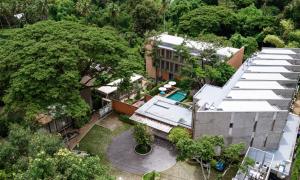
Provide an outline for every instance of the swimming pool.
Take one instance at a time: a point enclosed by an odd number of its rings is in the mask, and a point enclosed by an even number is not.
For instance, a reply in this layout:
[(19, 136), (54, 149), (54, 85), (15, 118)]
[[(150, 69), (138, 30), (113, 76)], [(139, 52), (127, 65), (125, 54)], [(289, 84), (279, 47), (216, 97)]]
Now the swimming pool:
[(182, 91), (176, 91), (176, 92), (168, 96), (167, 98), (180, 102), (184, 100), (186, 97), (187, 95), (188, 94)]

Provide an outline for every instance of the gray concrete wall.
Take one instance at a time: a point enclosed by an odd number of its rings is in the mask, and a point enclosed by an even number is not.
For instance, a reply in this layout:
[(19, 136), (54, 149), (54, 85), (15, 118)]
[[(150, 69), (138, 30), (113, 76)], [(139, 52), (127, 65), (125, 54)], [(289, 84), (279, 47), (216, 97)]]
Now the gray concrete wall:
[[(194, 131), (194, 138), (200, 137), (204, 135), (223, 135), (226, 145), (233, 143), (237, 143), (244, 142), (248, 148), (250, 144), (251, 138), (254, 135), (253, 143), (252, 146), (257, 148), (264, 149), (276, 149), (278, 145), (280, 138), (282, 132), (286, 122), (288, 111), (270, 112), (229, 112), (207, 111), (195, 112)], [(229, 135), (230, 129), (230, 122), (233, 122), (232, 133)], [(256, 128), (254, 127), (257, 120)]]

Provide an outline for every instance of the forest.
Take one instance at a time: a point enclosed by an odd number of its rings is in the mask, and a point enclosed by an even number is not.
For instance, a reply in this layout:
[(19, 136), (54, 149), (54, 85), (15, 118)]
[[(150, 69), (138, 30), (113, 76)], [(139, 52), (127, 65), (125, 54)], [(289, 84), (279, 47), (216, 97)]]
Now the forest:
[[(65, 116), (75, 119), (75, 125), (79, 127), (88, 122), (91, 113), (89, 107), (80, 96), (80, 91), (86, 88), (80, 81), (87, 74), (97, 79), (93, 86), (103, 85), (117, 78), (128, 79), (133, 72), (145, 75), (144, 52), (144, 44), (150, 36), (164, 32), (192, 39), (215, 43), (220, 46), (245, 47), (245, 59), (262, 47), (277, 47), (300, 48), (300, 0), (1, 0), (0, 5), (0, 154), (0, 179), (114, 179), (109, 174), (108, 167), (101, 164), (98, 157), (89, 157), (82, 160), (63, 148), (61, 137), (47, 133), (39, 132), (37, 124), (34, 120), (37, 113), (49, 111), (49, 106), (64, 107), (56, 110), (56, 119)], [(101, 64), (101, 68), (95, 68), (96, 64)], [(222, 71), (221, 67), (215, 71)]]

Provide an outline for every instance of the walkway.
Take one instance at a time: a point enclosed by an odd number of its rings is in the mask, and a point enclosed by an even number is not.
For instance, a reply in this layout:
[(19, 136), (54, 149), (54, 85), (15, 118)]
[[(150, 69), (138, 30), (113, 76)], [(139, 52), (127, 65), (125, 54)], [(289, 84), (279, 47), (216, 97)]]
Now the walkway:
[(71, 150), (75, 148), (78, 143), (79, 145), (79, 143), (81, 140), (89, 131), (95, 124), (100, 118), (98, 113), (94, 113), (92, 116), (91, 120), (89, 122), (79, 129), (79, 135), (76, 137), (72, 139), (68, 142), (68, 146)]
[(108, 148), (107, 152), (107, 156), (113, 166), (121, 170), (132, 173), (140, 175), (153, 170), (161, 172), (170, 168), (176, 164), (176, 155), (175, 148), (171, 144), (164, 140), (158, 139), (156, 138), (155, 142), (153, 145), (153, 149), (150, 154), (145, 156), (137, 155), (134, 151), (135, 142), (132, 135), (132, 131), (129, 130), (114, 138), (111, 144)]

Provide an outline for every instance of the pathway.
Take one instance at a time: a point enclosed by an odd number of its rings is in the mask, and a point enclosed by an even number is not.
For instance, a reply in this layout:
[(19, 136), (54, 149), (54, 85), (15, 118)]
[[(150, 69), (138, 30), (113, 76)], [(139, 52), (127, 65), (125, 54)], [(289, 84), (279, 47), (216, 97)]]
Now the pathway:
[(131, 130), (128, 130), (123, 133), (117, 137), (113, 139), (113, 140), (107, 151), (107, 156), (113, 166), (121, 170), (132, 173), (140, 175), (153, 170), (161, 172), (170, 168), (176, 164), (176, 155), (175, 148), (167, 141), (156, 138), (156, 139), (153, 145), (153, 149), (151, 153), (145, 156), (138, 155), (134, 151), (135, 142)]

